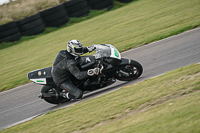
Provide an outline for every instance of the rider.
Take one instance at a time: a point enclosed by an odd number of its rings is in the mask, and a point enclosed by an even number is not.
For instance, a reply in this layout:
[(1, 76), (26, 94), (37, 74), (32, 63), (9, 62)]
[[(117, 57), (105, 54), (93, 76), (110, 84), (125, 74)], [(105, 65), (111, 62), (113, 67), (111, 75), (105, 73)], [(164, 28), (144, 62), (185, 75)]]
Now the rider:
[(83, 94), (83, 91), (75, 86), (70, 80), (70, 76), (73, 75), (79, 80), (85, 79), (86, 78), (95, 74), (98, 74), (99, 70), (98, 68), (91, 69), (87, 71), (82, 71), (78, 68), (76, 64), (77, 64), (76, 59), (81, 55), (88, 52), (91, 52), (96, 49), (95, 48), (94, 46), (86, 47), (82, 47), (82, 45), (80, 41), (76, 40), (70, 40), (67, 45), (67, 50), (61, 50), (54, 61), (52, 69), (52, 74), (54, 82), (63, 90), (67, 91), (67, 93), (62, 93), (63, 95), (63, 97), (70, 99), (78, 99), (82, 98)]

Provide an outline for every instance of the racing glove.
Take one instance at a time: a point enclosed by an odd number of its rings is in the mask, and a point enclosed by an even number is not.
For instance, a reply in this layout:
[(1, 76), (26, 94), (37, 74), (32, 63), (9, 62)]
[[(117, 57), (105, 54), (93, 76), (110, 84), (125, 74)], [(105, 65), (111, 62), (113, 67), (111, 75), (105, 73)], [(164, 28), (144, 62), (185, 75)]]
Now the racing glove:
[(98, 75), (100, 70), (99, 68), (95, 68), (93, 69), (89, 69), (87, 73), (89, 76)]
[(88, 51), (91, 52), (96, 49), (94, 46), (91, 46), (87, 47)]

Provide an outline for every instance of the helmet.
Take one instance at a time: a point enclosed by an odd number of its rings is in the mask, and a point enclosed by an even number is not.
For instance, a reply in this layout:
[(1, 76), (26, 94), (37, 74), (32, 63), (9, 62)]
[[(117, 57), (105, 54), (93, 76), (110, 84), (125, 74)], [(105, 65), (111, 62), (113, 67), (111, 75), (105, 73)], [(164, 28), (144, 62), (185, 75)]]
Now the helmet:
[(70, 40), (67, 45), (67, 51), (71, 54), (75, 56), (82, 55), (83, 53), (83, 48), (81, 42), (77, 40)]

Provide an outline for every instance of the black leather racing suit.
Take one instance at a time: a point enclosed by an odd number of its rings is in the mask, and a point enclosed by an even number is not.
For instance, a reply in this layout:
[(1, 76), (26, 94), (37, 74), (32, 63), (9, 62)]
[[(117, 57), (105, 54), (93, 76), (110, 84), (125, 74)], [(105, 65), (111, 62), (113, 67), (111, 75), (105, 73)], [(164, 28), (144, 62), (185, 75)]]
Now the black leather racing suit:
[[(77, 64), (76, 59), (75, 61), (75, 56), (71, 55), (67, 50), (61, 50), (58, 54), (55, 60), (54, 61), (52, 69), (52, 74), (54, 82), (58, 85), (61, 89), (66, 90), (71, 94), (75, 96), (75, 98), (81, 98), (83, 94), (83, 91), (78, 88), (74, 85), (73, 85), (69, 79), (72, 73), (78, 80), (86, 79), (84, 78), (90, 77), (87, 75), (87, 71), (80, 71), (76, 64)], [(88, 49), (85, 47), (83, 47), (83, 52), (86, 53), (88, 52)]]

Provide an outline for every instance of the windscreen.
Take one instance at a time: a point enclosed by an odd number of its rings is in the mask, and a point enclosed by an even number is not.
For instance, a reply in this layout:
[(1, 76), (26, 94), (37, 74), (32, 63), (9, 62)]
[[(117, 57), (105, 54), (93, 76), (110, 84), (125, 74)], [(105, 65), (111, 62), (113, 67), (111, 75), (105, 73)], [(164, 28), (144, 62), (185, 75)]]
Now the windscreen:
[(111, 51), (110, 47), (104, 44), (97, 44), (99, 45), (94, 45), (96, 48), (96, 53), (94, 55), (96, 60), (97, 59), (105, 57), (110, 57), (111, 53)]

